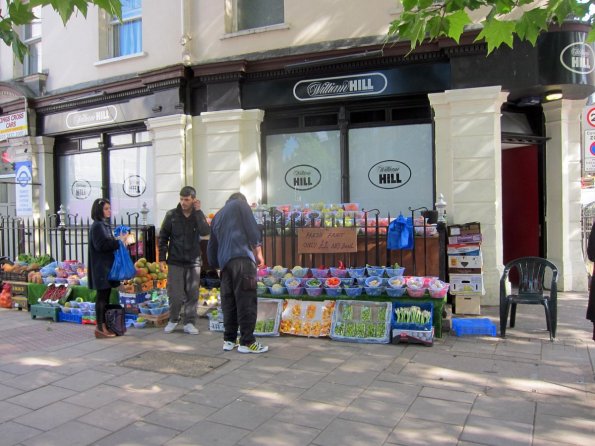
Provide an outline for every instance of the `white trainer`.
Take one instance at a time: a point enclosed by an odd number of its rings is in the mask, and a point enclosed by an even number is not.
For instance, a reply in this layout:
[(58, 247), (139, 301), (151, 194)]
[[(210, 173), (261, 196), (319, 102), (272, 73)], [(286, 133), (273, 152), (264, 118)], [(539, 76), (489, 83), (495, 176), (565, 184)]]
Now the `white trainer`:
[(242, 345), (238, 346), (238, 352), (243, 353), (263, 353), (268, 351), (268, 346), (263, 345), (258, 342), (254, 342), (254, 343), (248, 346), (244, 346)]
[(232, 351), (237, 345), (238, 344), (230, 341), (224, 341), (223, 346), (223, 350), (226, 351)]
[(191, 323), (189, 323), (184, 325), (184, 332), (188, 334), (197, 335), (199, 334), (199, 330)]
[(168, 322), (168, 323), (164, 329), (164, 332), (170, 334), (168, 333), (172, 333), (177, 326), (179, 324), (175, 322)]

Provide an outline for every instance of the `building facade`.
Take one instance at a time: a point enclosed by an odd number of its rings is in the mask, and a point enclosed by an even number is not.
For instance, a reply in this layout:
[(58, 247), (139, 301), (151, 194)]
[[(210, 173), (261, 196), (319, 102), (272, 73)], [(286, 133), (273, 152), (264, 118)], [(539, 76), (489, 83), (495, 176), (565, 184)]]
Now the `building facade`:
[[(477, 32), (466, 33), (459, 44), (446, 40), (424, 45), (411, 53), (408, 42), (386, 41), (387, 27), (400, 11), (393, 0), (375, 2), (373, 7), (356, 0), (326, 2), (277, 0), (234, 0), (218, 2), (184, 0), (168, 2), (166, 14), (161, 1), (126, 1), (123, 24), (91, 8), (86, 19), (77, 16), (66, 28), (51, 10), (41, 10), (41, 31), (30, 32), (37, 57), (23, 64), (14, 63), (10, 49), (0, 46), (0, 118), (15, 124), (0, 134), (0, 148), (9, 162), (3, 164), (2, 212), (38, 216), (54, 212), (63, 203), (71, 214), (87, 216), (93, 198), (108, 195), (119, 214), (135, 212), (145, 202), (151, 210), (148, 220), (158, 226), (166, 210), (174, 206), (184, 183), (196, 186), (206, 212), (218, 210), (231, 193), (241, 189), (253, 203), (286, 204), (357, 202), (366, 209), (377, 208), (394, 216), (411, 208), (432, 207), (441, 193), (447, 201), (448, 223), (482, 222), (486, 304), (498, 303), (498, 283), (505, 262), (522, 254), (548, 257), (561, 268), (560, 289), (585, 291), (587, 284), (581, 246), (581, 113), (595, 86), (593, 46), (585, 43), (587, 28), (574, 22), (541, 35), (535, 47), (517, 42), (514, 49), (502, 48), (487, 56), (486, 45), (474, 41)], [(31, 206), (10, 202), (19, 179), (10, 162), (31, 164)], [(549, 93), (561, 93), (561, 99), (546, 101)]]

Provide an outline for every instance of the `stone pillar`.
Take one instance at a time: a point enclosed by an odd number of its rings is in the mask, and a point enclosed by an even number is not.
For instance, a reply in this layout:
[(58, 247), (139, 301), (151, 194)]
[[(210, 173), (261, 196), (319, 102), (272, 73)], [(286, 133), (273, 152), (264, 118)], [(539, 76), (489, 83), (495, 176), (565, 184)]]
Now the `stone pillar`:
[(54, 204), (54, 138), (48, 137), (40, 136), (38, 137), (23, 137), (14, 139), (10, 141), (12, 151), (13, 150), (15, 162), (31, 161), (32, 165), (32, 185), (33, 219), (44, 219), (46, 215), (55, 213)]
[(184, 115), (170, 115), (170, 116), (151, 118), (146, 121), (147, 128), (151, 133), (153, 144), (155, 178), (146, 180), (155, 182), (155, 226), (159, 227), (167, 211), (175, 207), (179, 201), (179, 193), (181, 188), (186, 185), (194, 185), (192, 179), (192, 152), (188, 149), (192, 145), (187, 143), (188, 125), (191, 121), (191, 117)]
[(482, 305), (497, 305), (499, 301), (499, 282), (503, 267), (502, 263), (503, 249), (501, 197), (502, 182), (501, 165), (501, 106), (508, 96), (497, 86), (446, 91), (442, 93), (430, 94), (429, 99), (435, 115), (436, 193), (443, 193), (447, 204), (448, 224), (480, 221), (483, 239), (481, 246), (484, 264), (483, 275), (486, 294), (482, 298)]
[(581, 152), (580, 115), (585, 104), (585, 100), (561, 100), (543, 104), (547, 140), (545, 159), (546, 169), (545, 173), (546, 213), (546, 238), (547, 248), (546, 257), (559, 267), (558, 289), (564, 291), (587, 291), (587, 276), (582, 255), (581, 212), (580, 196), (581, 192)]
[(246, 195), (249, 203), (257, 202), (262, 198), (261, 175), (261, 138), (260, 125), (264, 117), (264, 110), (226, 110), (222, 111), (206, 112), (194, 118), (194, 142), (199, 149), (196, 153), (194, 168), (200, 190), (209, 191), (203, 197), (203, 210), (207, 213), (214, 212), (222, 207), (227, 199), (232, 193), (240, 191)]

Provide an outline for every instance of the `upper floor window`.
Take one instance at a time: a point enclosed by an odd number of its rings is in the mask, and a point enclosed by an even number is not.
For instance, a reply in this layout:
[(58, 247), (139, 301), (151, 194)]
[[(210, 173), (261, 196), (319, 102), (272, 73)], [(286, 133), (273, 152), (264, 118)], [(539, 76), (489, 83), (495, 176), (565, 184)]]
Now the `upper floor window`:
[(142, 52), (142, 0), (122, 0), (122, 21), (120, 22), (118, 18), (112, 16), (109, 26), (109, 57), (113, 58)]
[(226, 4), (227, 18), (228, 19), (226, 32), (231, 33), (245, 30), (270, 26), (284, 23), (284, 0), (227, 0)]
[(42, 31), (42, 23), (41, 16), (42, 10), (41, 6), (37, 6), (32, 9), (32, 11), (35, 16), (31, 23), (23, 26), (22, 35), (22, 41), (27, 46), (28, 51), (23, 61), (23, 75), (25, 76), (42, 72), (42, 49), (41, 45)]

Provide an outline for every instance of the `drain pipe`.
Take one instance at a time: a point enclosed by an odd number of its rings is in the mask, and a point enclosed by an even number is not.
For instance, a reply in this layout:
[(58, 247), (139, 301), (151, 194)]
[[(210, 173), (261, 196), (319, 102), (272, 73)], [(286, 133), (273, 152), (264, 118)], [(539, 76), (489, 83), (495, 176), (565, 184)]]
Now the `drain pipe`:
[[(192, 65), (192, 61), (191, 42), (192, 38), (191, 33), (191, 0), (180, 0), (180, 11), (181, 15), (180, 19), (181, 29), (180, 45), (182, 46), (181, 60), (183, 65), (187, 67)], [(191, 148), (192, 144), (192, 138), (187, 137), (192, 130), (192, 118), (187, 116), (185, 109), (183, 112), (185, 117), (184, 122), (183, 141), (184, 155), (184, 177), (186, 185), (194, 183), (194, 173), (189, 171), (193, 164), (193, 156)]]

